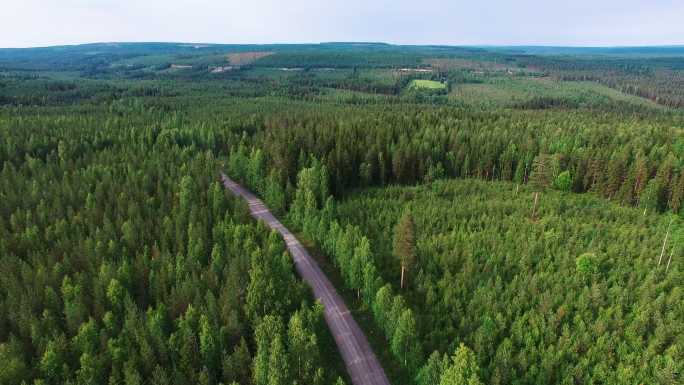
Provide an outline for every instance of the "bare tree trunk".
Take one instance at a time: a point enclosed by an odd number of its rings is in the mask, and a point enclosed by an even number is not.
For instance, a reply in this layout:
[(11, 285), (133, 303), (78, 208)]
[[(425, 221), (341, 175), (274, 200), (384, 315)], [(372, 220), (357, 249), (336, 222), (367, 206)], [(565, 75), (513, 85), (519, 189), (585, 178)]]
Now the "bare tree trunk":
[(672, 258), (674, 252), (674, 248), (673, 248), (670, 254), (667, 265), (666, 270), (666, 274), (669, 269), (669, 268)]
[(668, 226), (665, 237), (663, 243), (662, 247), (661, 252), (658, 263), (658, 266), (660, 266), (665, 250), (666, 245), (669, 234), (670, 227), (672, 223), (672, 219), (668, 225)]
[(404, 285), (405, 267), (403, 264), (401, 267), (401, 275), (400, 284), (400, 288), (403, 289)]
[(537, 204), (538, 204), (539, 192), (535, 192), (534, 199), (533, 209), (532, 214), (532, 218), (533, 220), (536, 216)]
[(517, 196), (519, 189), (519, 184), (517, 184), (516, 187), (515, 195)]

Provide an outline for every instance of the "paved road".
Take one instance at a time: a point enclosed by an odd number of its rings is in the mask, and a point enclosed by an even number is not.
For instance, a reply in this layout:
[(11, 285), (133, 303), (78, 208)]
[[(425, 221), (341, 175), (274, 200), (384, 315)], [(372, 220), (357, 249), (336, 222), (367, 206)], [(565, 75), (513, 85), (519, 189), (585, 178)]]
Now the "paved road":
[(302, 245), (287, 228), (282, 225), (271, 213), (261, 200), (246, 189), (233, 181), (222, 173), (221, 178), (224, 186), (234, 194), (243, 198), (248, 202), (251, 213), (254, 218), (262, 220), (271, 228), (279, 232), (283, 237), (294, 260), (295, 266), (302, 279), (310, 285), (316, 298), (324, 305), (324, 315), (354, 385), (390, 385), (388, 380), (365, 336), (353, 318), (343, 300), (317, 264)]

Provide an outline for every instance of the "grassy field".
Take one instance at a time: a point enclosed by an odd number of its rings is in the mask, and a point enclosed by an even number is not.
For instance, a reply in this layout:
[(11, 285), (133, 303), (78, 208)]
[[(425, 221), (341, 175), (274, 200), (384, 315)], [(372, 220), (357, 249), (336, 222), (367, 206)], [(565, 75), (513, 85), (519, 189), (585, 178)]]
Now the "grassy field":
[(441, 90), (446, 89), (446, 85), (440, 82), (431, 80), (415, 79), (409, 85), (409, 89), (418, 89), (437, 90)]

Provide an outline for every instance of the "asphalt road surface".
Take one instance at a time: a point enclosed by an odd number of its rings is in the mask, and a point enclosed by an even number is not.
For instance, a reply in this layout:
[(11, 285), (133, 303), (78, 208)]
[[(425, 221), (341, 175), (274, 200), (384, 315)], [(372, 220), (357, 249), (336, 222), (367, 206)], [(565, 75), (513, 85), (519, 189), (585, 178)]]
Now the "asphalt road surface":
[(313, 290), (314, 295), (324, 306), (324, 315), (354, 385), (390, 385), (388, 380), (365, 336), (351, 315), (349, 310), (343, 300), (317, 264), (302, 245), (287, 228), (283, 226), (257, 197), (222, 173), (221, 176), (224, 186), (234, 194), (243, 198), (248, 202), (252, 216), (258, 220), (262, 220), (271, 228), (277, 231), (282, 235), (293, 258), (297, 271), (304, 281), (308, 283)]

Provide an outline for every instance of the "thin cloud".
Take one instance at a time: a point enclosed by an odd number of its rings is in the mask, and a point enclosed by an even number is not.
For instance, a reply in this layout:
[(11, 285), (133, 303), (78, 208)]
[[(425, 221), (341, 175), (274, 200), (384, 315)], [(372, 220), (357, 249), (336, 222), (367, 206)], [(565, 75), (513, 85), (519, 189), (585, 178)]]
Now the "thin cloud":
[(680, 19), (684, 12), (684, 3), (672, 1), (610, 0), (543, 1), (539, 0), (497, 0), (476, 2), (461, 0), (397, 0), (393, 1), (335, 0), (330, 1), (296, 0), (285, 2), (273, 0), (226, 1), (204, 0), (25, 0), (7, 2), (0, 17), (0, 47), (38, 46), (108, 41), (166, 41), (230, 43), (314, 42), (327, 41), (382, 41), (403, 44), (500, 45), (577, 45), (603, 46), (626, 45), (667, 45), (684, 43), (684, 24)]

